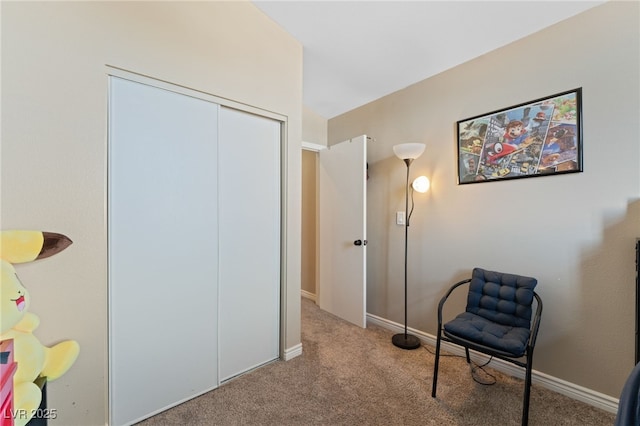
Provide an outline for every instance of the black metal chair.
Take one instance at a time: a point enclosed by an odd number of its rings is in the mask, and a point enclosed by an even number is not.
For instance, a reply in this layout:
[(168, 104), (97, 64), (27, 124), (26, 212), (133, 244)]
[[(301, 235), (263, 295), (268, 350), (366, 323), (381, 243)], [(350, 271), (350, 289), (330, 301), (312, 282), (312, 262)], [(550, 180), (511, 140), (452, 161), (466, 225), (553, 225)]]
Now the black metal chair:
[[(438, 307), (438, 326), (434, 372), (432, 386), (432, 397), (436, 397), (439, 360), (442, 341), (453, 343), (465, 348), (467, 363), (470, 363), (469, 350), (480, 352), (525, 368), (525, 382), (522, 417), (522, 425), (528, 425), (528, 418), (533, 354), (542, 310), (542, 301), (534, 289), (537, 283), (535, 278), (474, 268), (470, 279), (466, 279), (453, 285), (441, 300)], [(451, 321), (443, 324), (442, 316), (445, 303), (455, 289), (468, 283), (469, 287), (466, 310)], [(532, 313), (535, 299), (535, 313)]]

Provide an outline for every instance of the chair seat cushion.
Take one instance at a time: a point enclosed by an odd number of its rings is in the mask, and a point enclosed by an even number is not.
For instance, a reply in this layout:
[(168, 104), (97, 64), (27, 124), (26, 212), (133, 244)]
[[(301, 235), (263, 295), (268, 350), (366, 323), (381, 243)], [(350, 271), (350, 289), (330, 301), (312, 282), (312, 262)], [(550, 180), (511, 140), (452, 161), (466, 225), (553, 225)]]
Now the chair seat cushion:
[(464, 312), (451, 321), (444, 325), (444, 331), (445, 335), (451, 338), (460, 338), (495, 350), (509, 356), (518, 357), (524, 355), (530, 332), (528, 328), (510, 326), (495, 323), (481, 316), (468, 312)]

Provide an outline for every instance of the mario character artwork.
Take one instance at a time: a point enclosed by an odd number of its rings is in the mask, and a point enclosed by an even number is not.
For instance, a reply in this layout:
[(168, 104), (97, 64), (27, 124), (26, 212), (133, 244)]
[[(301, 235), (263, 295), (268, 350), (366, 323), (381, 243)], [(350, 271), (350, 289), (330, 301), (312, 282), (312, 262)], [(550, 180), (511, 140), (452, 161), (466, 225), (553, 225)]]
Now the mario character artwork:
[(516, 146), (521, 144), (525, 139), (527, 134), (527, 130), (524, 123), (519, 120), (513, 120), (507, 124), (503, 138), (503, 142)]
[(13, 340), (14, 359), (17, 364), (17, 369), (13, 378), (14, 412), (21, 415), (14, 415), (14, 426), (22, 426), (29, 421), (40, 405), (42, 397), (41, 390), (34, 382), (38, 377), (45, 377), (50, 381), (58, 378), (68, 371), (75, 361), (79, 353), (79, 346), (76, 341), (66, 340), (49, 347), (43, 345), (32, 333), (40, 323), (39, 317), (29, 311), (31, 296), (16, 274), (14, 264), (26, 263), (51, 256), (65, 249), (72, 243), (70, 239), (61, 234), (37, 231), (7, 230), (0, 233), (0, 270), (1, 274), (0, 289), (0, 340)]
[(550, 97), (538, 99), (527, 104), (521, 104), (505, 109), (459, 121), (458, 126), (458, 183), (468, 183), (484, 180), (509, 179), (564, 172), (581, 171), (580, 88)]

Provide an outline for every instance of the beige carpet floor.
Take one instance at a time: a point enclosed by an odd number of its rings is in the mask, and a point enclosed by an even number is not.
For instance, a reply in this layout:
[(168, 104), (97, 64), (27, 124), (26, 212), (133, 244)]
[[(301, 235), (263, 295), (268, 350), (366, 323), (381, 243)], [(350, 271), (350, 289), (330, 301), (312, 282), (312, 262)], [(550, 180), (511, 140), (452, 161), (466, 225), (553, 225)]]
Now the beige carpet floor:
[[(423, 347), (408, 352), (391, 345), (392, 332), (374, 325), (361, 329), (321, 310), (311, 301), (302, 299), (302, 332), (303, 354), (287, 362), (276, 361), (228, 382), (217, 389), (139, 423), (144, 426), (167, 425), (519, 425), (521, 420), (523, 381), (486, 368), (496, 378), (495, 384), (488, 386), (475, 382), (463, 357), (441, 357), (437, 399), (430, 396), (434, 357), (432, 347)], [(533, 384), (531, 394), (530, 425), (613, 425), (615, 415), (574, 400)], [(480, 380), (492, 380), (480, 370)]]

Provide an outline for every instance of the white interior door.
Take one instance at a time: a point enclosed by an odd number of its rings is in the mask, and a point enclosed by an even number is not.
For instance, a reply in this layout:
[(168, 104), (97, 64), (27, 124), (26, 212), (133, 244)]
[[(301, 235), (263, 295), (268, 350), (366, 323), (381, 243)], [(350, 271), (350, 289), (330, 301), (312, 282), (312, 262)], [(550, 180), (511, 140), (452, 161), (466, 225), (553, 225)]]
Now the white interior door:
[(109, 181), (108, 222), (109, 260), (109, 381), (110, 425), (130, 424), (212, 389), (218, 386), (217, 346), (218, 266), (217, 159), (218, 105), (207, 101), (111, 76), (109, 103)]
[(318, 296), (320, 308), (361, 327), (366, 327), (366, 153), (367, 136), (363, 135), (332, 146), (319, 152), (319, 240), (319, 283)]

